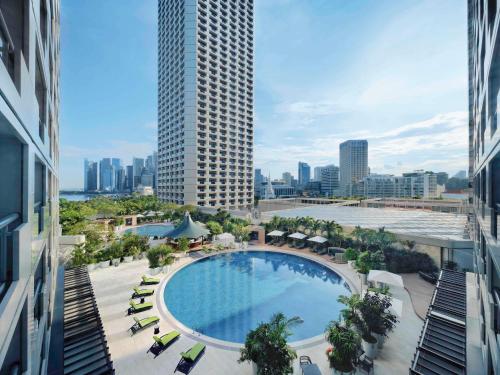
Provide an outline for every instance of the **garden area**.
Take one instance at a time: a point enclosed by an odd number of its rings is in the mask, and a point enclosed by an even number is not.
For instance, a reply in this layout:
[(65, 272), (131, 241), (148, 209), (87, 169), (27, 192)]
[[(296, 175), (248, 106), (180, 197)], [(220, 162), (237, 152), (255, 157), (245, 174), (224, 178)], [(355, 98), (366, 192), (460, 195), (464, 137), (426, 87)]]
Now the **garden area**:
[[(85, 243), (76, 245), (71, 256), (70, 264), (74, 266), (89, 265), (91, 269), (97, 267), (103, 268), (112, 265), (117, 265), (121, 262), (129, 262), (135, 259), (147, 258), (151, 269), (157, 270), (170, 265), (173, 261), (175, 252), (184, 253), (189, 250), (189, 240), (185, 238), (179, 238), (174, 247), (167, 244), (160, 244), (152, 247), (147, 237), (132, 233), (117, 234), (114, 227), (121, 226), (124, 222), (123, 216), (130, 215), (142, 215), (140, 223), (159, 222), (167, 222), (176, 226), (182, 222), (187, 211), (193, 220), (202, 223), (213, 237), (228, 232), (239, 242), (249, 241), (250, 232), (248, 227), (250, 223), (243, 219), (233, 217), (227, 212), (220, 210), (213, 214), (202, 213), (197, 207), (186, 205), (182, 206), (163, 202), (153, 196), (133, 196), (113, 198), (105, 197), (97, 197), (87, 201), (69, 201), (64, 199), (60, 199), (60, 221), (63, 235), (85, 235)], [(222, 250), (221, 246), (214, 246), (204, 245), (202, 251), (209, 252)], [(100, 219), (107, 219), (109, 223), (106, 227)], [(154, 213), (147, 216), (143, 213)]]

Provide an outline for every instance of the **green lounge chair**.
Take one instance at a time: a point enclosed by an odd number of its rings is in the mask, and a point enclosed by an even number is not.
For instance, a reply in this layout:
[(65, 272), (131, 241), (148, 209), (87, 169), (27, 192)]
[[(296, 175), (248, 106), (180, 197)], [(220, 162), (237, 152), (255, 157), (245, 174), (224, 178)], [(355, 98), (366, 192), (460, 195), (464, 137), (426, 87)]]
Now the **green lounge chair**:
[(172, 331), (160, 337), (156, 336), (157, 335), (153, 336), (155, 343), (154, 345), (161, 347), (165, 347), (172, 343), (172, 342), (180, 336), (180, 333), (177, 331)]
[(133, 288), (134, 292), (131, 298), (138, 298), (143, 297), (150, 296), (154, 294), (154, 290), (152, 289), (140, 289), (136, 287)]
[(204, 351), (206, 347), (205, 345), (200, 343), (197, 343), (186, 352), (180, 352), (181, 356), (184, 361), (192, 363), (196, 362), (199, 358), (199, 357)]
[(129, 329), (132, 331), (132, 335), (139, 331), (146, 328), (159, 322), (160, 319), (156, 316), (150, 316), (152, 317), (142, 318), (144, 319), (139, 319), (136, 317), (133, 318), (135, 322), (135, 324)]
[(148, 276), (143, 275), (141, 285), (150, 285), (159, 284), (160, 282), (160, 280), (156, 278), (150, 277), (146, 277)]
[(135, 303), (132, 299), (129, 303), (130, 304), (130, 308), (128, 309), (129, 315), (133, 313), (135, 313), (147, 310), (152, 308), (153, 306), (152, 302), (138, 303), (140, 304)]

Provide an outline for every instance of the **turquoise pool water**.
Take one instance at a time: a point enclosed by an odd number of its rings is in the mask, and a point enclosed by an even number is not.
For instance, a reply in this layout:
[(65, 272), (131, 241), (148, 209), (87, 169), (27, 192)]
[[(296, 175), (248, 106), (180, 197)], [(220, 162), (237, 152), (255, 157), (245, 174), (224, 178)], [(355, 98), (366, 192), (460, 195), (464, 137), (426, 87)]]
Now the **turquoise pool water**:
[(329, 321), (338, 319), (343, 306), (337, 302), (338, 295), (351, 295), (350, 288), (342, 277), (330, 269), (305, 258), (289, 254), (261, 251), (249, 251), (215, 255), (195, 262), (183, 268), (173, 275), (165, 287), (164, 300), (168, 309), (175, 318), (187, 327), (203, 334), (217, 339), (239, 343), (243, 343), (248, 332), (263, 321), (268, 321), (275, 312), (283, 312), (287, 317), (300, 316), (305, 322), (294, 327), (290, 341), (297, 341), (323, 334), (325, 328)]
[(135, 233), (139, 235), (151, 237), (157, 236), (160, 237), (165, 237), (166, 234), (171, 231), (174, 227), (173, 225), (163, 224), (148, 224), (125, 230), (125, 233)]

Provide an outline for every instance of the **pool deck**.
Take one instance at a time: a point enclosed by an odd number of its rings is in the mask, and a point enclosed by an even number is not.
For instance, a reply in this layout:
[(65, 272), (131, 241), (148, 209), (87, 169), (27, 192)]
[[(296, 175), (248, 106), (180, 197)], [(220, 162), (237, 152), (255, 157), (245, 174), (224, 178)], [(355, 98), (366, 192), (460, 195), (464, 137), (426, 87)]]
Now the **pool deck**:
[[(149, 273), (147, 260), (141, 260), (130, 263), (124, 263), (119, 266), (92, 271), (90, 275), (112, 358), (117, 374), (173, 374), (180, 359), (179, 353), (186, 350), (199, 341), (208, 344), (205, 353), (189, 374), (217, 375), (224, 374), (252, 374), (251, 366), (247, 363), (238, 364), (239, 352), (237, 347), (231, 347), (207, 338), (199, 337), (194, 333), (183, 329), (180, 325), (165, 314), (161, 292), (165, 279), (181, 267), (199, 258), (200, 254), (195, 253), (179, 258), (166, 274), (155, 275), (163, 280), (159, 286), (149, 286), (155, 289), (155, 295), (145, 300), (153, 302), (154, 309), (127, 317), (126, 311), (133, 287), (138, 285), (141, 275)], [(407, 374), (423, 323), (415, 313), (408, 291), (401, 288), (391, 288), (392, 296), (403, 301), (403, 314), (398, 325), (390, 335), (375, 361), (375, 374)], [(160, 316), (160, 335), (175, 329), (182, 333), (181, 337), (168, 348), (156, 357), (148, 351), (153, 343), (153, 327), (148, 328), (132, 336), (128, 330), (133, 324), (133, 316), (140, 318), (155, 315)], [(360, 282), (356, 272), (346, 264), (335, 264), (325, 258), (306, 251), (294, 250), (263, 245), (249, 246), (247, 250), (276, 250), (304, 255), (330, 267), (340, 274), (353, 286), (359, 288)], [(331, 373), (324, 353), (328, 344), (322, 340), (313, 340), (313, 343), (307, 343), (296, 348), (298, 356), (309, 355), (325, 375)], [(295, 363), (295, 374), (300, 374), (298, 359)]]

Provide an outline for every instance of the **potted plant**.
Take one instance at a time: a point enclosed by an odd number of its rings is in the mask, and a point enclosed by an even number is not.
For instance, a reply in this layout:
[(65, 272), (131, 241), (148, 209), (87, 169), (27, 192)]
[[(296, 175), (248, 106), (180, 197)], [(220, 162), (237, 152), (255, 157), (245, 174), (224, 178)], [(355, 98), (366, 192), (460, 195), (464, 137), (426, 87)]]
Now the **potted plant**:
[(366, 285), (367, 281), (367, 276), (370, 270), (370, 264), (371, 260), (370, 253), (367, 251), (363, 252), (361, 252), (357, 258), (356, 262), (355, 262), (358, 273), (363, 284), (364, 285)]
[(98, 255), (98, 262), (99, 260), (98, 267), (101, 268), (106, 268), (110, 266), (110, 262), (111, 258), (109, 256), (107, 249), (103, 249)]
[(134, 259), (140, 259), (140, 254), (141, 256), (140, 250), (137, 246), (133, 246), (129, 248), (129, 253), (133, 258)]
[(240, 350), (240, 356), (239, 363), (247, 361), (252, 363), (254, 374), (259, 375), (284, 375), (293, 373), (293, 362), (297, 357), (296, 353), (287, 343), (287, 339), (291, 334), (291, 327), (303, 321), (298, 317), (288, 319), (281, 313), (276, 313), (268, 323), (262, 323), (256, 328), (248, 333), (246, 338), (244, 347)]
[(161, 272), (163, 268), (162, 257), (162, 255), (163, 251), (161, 247), (163, 245), (159, 245), (159, 246), (151, 248), (147, 251), (146, 256), (149, 262), (149, 268), (151, 269), (150, 274), (155, 275)]
[(335, 321), (331, 321), (325, 330), (325, 340), (332, 345), (327, 349), (326, 353), (329, 364), (333, 374), (352, 374), (354, 371), (360, 347), (360, 339), (358, 334), (348, 326), (343, 326)]
[(97, 260), (93, 255), (89, 255), (88, 258), (87, 268), (88, 272), (94, 271), (97, 267), (98, 268)]
[(355, 263), (358, 257), (359, 253), (360, 252), (350, 247), (345, 250), (345, 255), (349, 266), (354, 269)]
[(389, 295), (381, 294), (376, 291), (370, 298), (378, 307), (379, 312), (378, 319), (374, 323), (372, 329), (373, 336), (375, 336), (377, 340), (378, 344), (378, 348), (382, 348), (388, 335), (388, 333), (392, 331), (398, 322), (397, 317), (389, 310), (392, 305), (391, 299)]
[(123, 249), (123, 247), (120, 241), (114, 241), (109, 245), (108, 250), (109, 255), (111, 259), (111, 263), (116, 267), (120, 264), (121, 259), (124, 254)]

